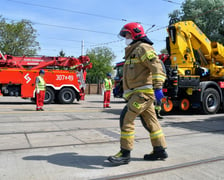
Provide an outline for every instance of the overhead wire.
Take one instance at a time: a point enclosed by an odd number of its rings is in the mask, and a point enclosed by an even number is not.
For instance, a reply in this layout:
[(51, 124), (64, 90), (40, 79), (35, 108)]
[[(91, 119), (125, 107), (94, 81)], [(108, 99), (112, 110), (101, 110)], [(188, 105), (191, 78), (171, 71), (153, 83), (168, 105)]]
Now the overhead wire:
[[(41, 8), (45, 8), (62, 11), (71, 13), (75, 13), (85, 15), (98, 17), (108, 19), (119, 21), (129, 21), (126, 19), (122, 18), (118, 18), (102, 15), (90, 13), (79, 11), (68, 9), (61, 8), (48, 6), (44, 5), (31, 3), (17, 0), (7, 0), (16, 3), (32, 6), (41, 7)], [(30, 21), (31, 23), (41, 25), (52, 27), (67, 29), (77, 30), (81, 31), (85, 31), (90, 32), (104, 34), (113, 35), (117, 35), (112, 33), (106, 32), (98, 31), (86, 29), (70, 27), (68, 26), (64, 26), (60, 25), (43, 23), (39, 22)], [(93, 45), (90, 45), (90, 47), (97, 46), (103, 46), (123, 41), (123, 39), (119, 39), (121, 40), (117, 40)], [(79, 42), (79, 43), (82, 41), (74, 40), (65, 40), (54, 38), (46, 38), (49, 39), (60, 40), (64, 41)], [(8, 18), (6, 18), (6, 19), (14, 21), (18, 21)], [(52, 49), (53, 51), (57, 51), (57, 49)], [(139, 22), (139, 23), (143, 24), (147, 24), (145, 23)], [(152, 29), (154, 26), (156, 25), (152, 25)], [(149, 25), (148, 23), (147, 25)], [(43, 48), (42, 50), (44, 50)], [(46, 48), (45, 49), (46, 51)]]
[[(103, 43), (96, 44), (90, 45), (90, 47), (94, 47), (101, 46), (109, 45), (114, 43), (118, 43), (124, 40), (125, 39), (118, 39), (120, 40), (116, 40)], [(167, 26), (159, 27), (153, 30), (149, 31), (151, 29), (155, 27), (155, 25), (154, 25), (146, 31), (146, 34), (161, 30), (165, 28), (167, 28)], [(166, 40), (164, 40), (153, 40), (156, 41), (161, 41), (159, 42), (164, 41)]]
[[(208, 13), (218, 10), (222, 8), (224, 8), (224, 4), (223, 6), (220, 6), (216, 8), (212, 9), (202, 13), (197, 14), (194, 18), (197, 18)], [(166, 27), (168, 26), (165, 26), (159, 27), (150, 31), (148, 31), (154, 27), (156, 26), (154, 25), (152, 25), (152, 27), (146, 30), (146, 34), (147, 34), (158, 31), (164, 29), (168, 28)], [(120, 42), (123, 40), (116, 40), (118, 41), (114, 41), (98, 44), (92, 46), (97, 46), (106, 45), (114, 43)], [(166, 41), (164, 40), (155, 40), (154, 38), (154, 41)], [(168, 2), (170, 0), (166, 1)], [(172, 3), (174, 3), (173, 0)], [(167, 0), (163, 0), (165, 1)]]
[(32, 23), (42, 25), (51, 27), (55, 27), (64, 29), (68, 29), (82, 31), (90, 32), (103, 34), (112, 35), (116, 35), (116, 34), (108, 32), (99, 31), (87, 29), (78, 28), (66, 26), (51, 24), (49, 24), (37, 22), (32, 21)]
[[(77, 40), (69, 39), (71, 40), (67, 39), (62, 39), (51, 37), (47, 37), (43, 39), (50, 39), (59, 41), (63, 41), (72, 42), (80, 43), (83, 41), (81, 40)], [(91, 44), (95, 44), (93, 42), (85, 41), (85, 43)]]
[[(45, 46), (45, 47), (50, 45), (55, 46), (56, 46), (55, 49), (56, 47), (57, 49), (57, 44), (53, 43), (54, 44), (50, 43), (46, 44), (48, 43), (40, 43), (41, 46)], [(68, 44), (63, 44), (63, 47), (72, 48), (80, 48), (76, 45), (77, 46), (66, 45)], [(81, 48), (81, 43), (80, 46)]]
[[(91, 45), (93, 47), (99, 46), (103, 46), (115, 43), (118, 43), (124, 40), (125, 39), (121, 39), (117, 40), (111, 41), (108, 42), (95, 44)], [(154, 28), (155, 26), (155, 25), (154, 23), (151, 27), (146, 30), (146, 35), (148, 32), (152, 32), (150, 31), (148, 31)]]
[(146, 34), (150, 33), (161, 30), (165, 28), (167, 28), (167, 26), (161, 26), (163, 27), (159, 27), (153, 30), (147, 32)]
[[(97, 33), (111, 35), (116, 35), (116, 34), (108, 32), (99, 31), (87, 29), (78, 28), (66, 26), (51, 24), (44, 23), (32, 21), (30, 21), (31, 23), (41, 25), (52, 27), (62, 28), (64, 29), (68, 29), (82, 31)], [(14, 21), (19, 21), (14, 19), (9, 18), (4, 18), (6, 19)]]
[[(80, 14), (85, 15), (98, 17), (102, 18), (107, 19), (118, 21), (122, 21), (125, 22), (129, 21), (129, 22), (134, 20), (129, 20), (124, 18), (120, 18), (108, 16), (97, 14), (91, 13), (80, 11), (68, 9), (55, 7), (38, 4), (34, 4), (34, 3), (27, 2), (16, 0), (7, 0), (15, 3), (17, 3), (31, 6), (45, 8), (56, 10), (57, 10), (65, 12)], [(143, 22), (140, 22), (142, 24), (149, 25), (151, 24), (147, 24)]]
[(170, 0), (161, 0), (163, 1), (174, 4), (181, 5), (181, 3)]
[[(26, 5), (35, 6), (39, 7), (46, 8), (63, 11), (72, 13), (76, 13), (86, 15), (98, 17), (114, 20), (121, 21), (129, 21), (127, 20), (122, 18), (118, 18), (107, 16), (96, 14), (89, 13), (67, 9), (60, 8), (48, 6), (37, 4), (30, 3), (16, 0), (7, 0), (9, 1), (18, 3)], [(97, 33), (112, 35), (116, 35), (116, 34), (108, 32), (104, 32), (100, 31), (86, 29), (78, 28), (71, 27), (59, 25), (42, 23), (38, 22), (34, 22), (30, 21), (34, 24), (37, 24), (47, 26), (59, 28), (76, 30)], [(123, 40), (116, 40), (114, 41), (113, 41), (102, 43), (90, 45), (93, 47), (94, 46), (102, 46), (110, 44), (115, 43), (121, 42)], [(199, 16), (209, 13), (222, 8), (224, 7), (224, 5), (219, 7), (218, 7), (199, 14)], [(161, 30), (165, 28), (167, 28), (167, 26), (162, 26), (164, 27), (160, 27), (147, 32), (147, 34), (150, 33)], [(179, 3), (172, 0), (161, 0), (169, 3), (181, 5), (183, 3)], [(71, 41), (73, 40), (69, 40), (67, 41)], [(140, 23), (143, 24), (145, 23)], [(9, 19), (8, 17), (7, 19)], [(152, 26), (154, 26), (153, 24)], [(74, 41), (76, 41), (75, 39)], [(198, 15), (197, 16), (198, 18)]]
[(120, 40), (116, 40), (108, 42), (107, 42), (96, 44), (90, 45), (90, 47), (103, 46), (111, 44), (116, 43), (123, 41), (123, 39), (118, 39)]
[(32, 6), (51, 9), (67, 12), (81, 14), (91, 16), (99, 17), (113, 20), (124, 21), (128, 21), (125, 19), (123, 19), (111, 17), (97, 14), (90, 13), (79, 11), (68, 9), (61, 8), (49, 6), (38, 4), (31, 3), (22, 1), (14, 0), (7, 0), (9, 1), (21, 4)]
[[(56, 7), (54, 7), (38, 4), (31, 3), (17, 0), (7, 0), (9, 1), (26, 5), (39, 7), (51, 9), (63, 11), (68, 12), (82, 14), (86, 15), (99, 17), (104, 18), (115, 20), (122, 21), (128, 21), (127, 19), (121, 18), (116, 18), (102, 15), (89, 13), (67, 9), (60, 8)], [(42, 25), (47, 26), (59, 28), (68, 29), (83, 31), (98, 33), (112, 35), (117, 35), (112, 33), (99, 31), (86, 29), (70, 27), (66, 26), (51, 24), (42, 23), (38, 22), (30, 21), (34, 24)], [(105, 45), (114, 43), (122, 41), (120, 40), (116, 41), (113, 41), (104, 43), (100, 43), (100, 45)], [(150, 25), (153, 27), (156, 25)], [(139, 23), (144, 24), (146, 23), (143, 23), (139, 22)], [(97, 45), (92, 45), (95, 46)], [(7, 19), (9, 19), (8, 17)]]

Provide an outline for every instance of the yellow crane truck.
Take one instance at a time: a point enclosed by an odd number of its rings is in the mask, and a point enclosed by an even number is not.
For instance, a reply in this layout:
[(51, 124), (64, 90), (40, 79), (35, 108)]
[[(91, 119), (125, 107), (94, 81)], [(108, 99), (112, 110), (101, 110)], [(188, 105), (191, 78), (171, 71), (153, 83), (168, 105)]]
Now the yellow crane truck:
[(178, 21), (175, 19), (171, 19), (167, 29), (168, 33), (167, 42), (167, 48), (169, 55), (169, 60), (165, 61), (165, 63), (167, 74), (167, 79), (164, 85), (164, 93), (166, 97), (163, 100), (163, 105), (162, 107), (165, 112), (169, 112), (175, 107), (179, 106), (181, 110), (187, 111), (190, 107), (196, 108), (200, 108), (204, 114), (214, 114), (224, 107), (224, 46), (217, 42), (211, 42), (201, 30), (197, 26), (193, 21)]

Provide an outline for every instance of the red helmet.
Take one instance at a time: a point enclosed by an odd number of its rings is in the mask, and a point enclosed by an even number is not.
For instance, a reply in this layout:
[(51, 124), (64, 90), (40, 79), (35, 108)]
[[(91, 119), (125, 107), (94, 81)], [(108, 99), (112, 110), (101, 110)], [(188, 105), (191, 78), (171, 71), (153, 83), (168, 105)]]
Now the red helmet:
[(121, 30), (120, 32), (120, 36), (125, 37), (127, 32), (128, 32), (132, 35), (132, 39), (135, 40), (137, 40), (141, 38), (146, 36), (146, 33), (145, 35), (144, 30), (141, 24), (134, 22), (130, 23), (129, 23), (125, 25), (124, 26)]

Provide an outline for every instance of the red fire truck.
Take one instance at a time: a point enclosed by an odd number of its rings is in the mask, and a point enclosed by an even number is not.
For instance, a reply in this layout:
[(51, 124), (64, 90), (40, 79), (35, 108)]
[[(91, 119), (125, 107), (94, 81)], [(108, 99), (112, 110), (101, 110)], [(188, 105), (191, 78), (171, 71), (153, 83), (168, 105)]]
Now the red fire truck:
[(80, 56), (79, 58), (69, 57), (48, 57), (44, 56), (40, 57), (17, 57), (9, 55), (4, 55), (0, 52), (0, 95), (5, 96), (20, 96), (23, 98), (31, 98), (33, 101), (35, 98), (35, 79), (39, 74), (39, 69), (44, 69), (45, 71), (46, 90), (45, 99), (45, 103), (50, 103), (55, 102), (63, 104), (67, 104), (72, 103), (76, 99), (77, 101), (84, 100), (85, 92), (84, 94), (86, 74), (86, 70), (92, 67), (89, 57), (85, 56)]
[(116, 64), (114, 68), (116, 70), (116, 74), (114, 78), (114, 86), (113, 93), (114, 97), (122, 98), (123, 96), (122, 77), (123, 79), (123, 66), (125, 61), (123, 61), (116, 63)]

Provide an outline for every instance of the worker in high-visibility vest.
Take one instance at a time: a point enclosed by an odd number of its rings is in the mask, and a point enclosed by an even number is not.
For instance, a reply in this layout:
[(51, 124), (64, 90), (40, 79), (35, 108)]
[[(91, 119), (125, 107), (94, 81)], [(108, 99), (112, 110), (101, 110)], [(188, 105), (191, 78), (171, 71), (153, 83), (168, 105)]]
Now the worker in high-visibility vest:
[(35, 82), (36, 86), (35, 84), (36, 90), (36, 110), (39, 111), (44, 111), (43, 107), (44, 103), (45, 96), (46, 84), (44, 78), (45, 72), (42, 68), (39, 72), (39, 76), (36, 77), (36, 84)]
[(104, 97), (103, 107), (106, 108), (110, 108), (110, 100), (112, 87), (113, 85), (111, 79), (111, 73), (107, 73), (107, 77), (105, 78), (103, 83)]

